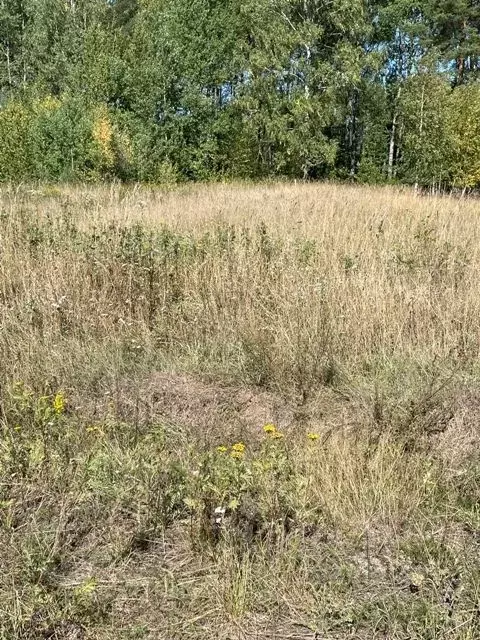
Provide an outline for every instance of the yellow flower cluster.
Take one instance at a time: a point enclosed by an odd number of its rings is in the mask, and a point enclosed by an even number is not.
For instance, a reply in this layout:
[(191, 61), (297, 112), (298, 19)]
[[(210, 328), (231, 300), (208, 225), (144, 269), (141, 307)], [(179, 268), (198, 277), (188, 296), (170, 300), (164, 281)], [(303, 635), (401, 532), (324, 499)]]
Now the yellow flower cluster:
[(309, 440), (313, 441), (317, 441), (319, 438), (319, 434), (315, 433), (308, 433), (307, 436)]
[(279, 432), (274, 424), (270, 423), (264, 425), (263, 429), (265, 433), (269, 436), (274, 439), (281, 439), (284, 437), (283, 433)]
[[(243, 442), (239, 442), (232, 445), (230, 453), (230, 457), (234, 458), (239, 459), (243, 458), (245, 451), (246, 446)], [(226, 453), (229, 449), (225, 446), (221, 445), (216, 447), (216, 451), (221, 454)]]
[(245, 450), (245, 445), (240, 442), (233, 445), (232, 448), (230, 455), (233, 458), (239, 459), (243, 458)]
[(65, 400), (63, 394), (60, 392), (55, 395), (55, 396), (53, 400), (53, 408), (55, 412), (57, 415), (63, 413), (65, 408)]

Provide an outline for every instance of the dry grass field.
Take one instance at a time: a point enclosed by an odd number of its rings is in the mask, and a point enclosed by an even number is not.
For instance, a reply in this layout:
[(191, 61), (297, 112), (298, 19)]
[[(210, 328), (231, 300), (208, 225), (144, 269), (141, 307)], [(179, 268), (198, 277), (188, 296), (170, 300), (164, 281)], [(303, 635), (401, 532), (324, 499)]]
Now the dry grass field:
[(417, 196), (407, 190), (284, 183), (268, 185), (183, 186), (170, 191), (120, 187), (3, 187), (0, 194), (0, 639), (314, 640), (473, 640), (480, 637), (480, 200)]

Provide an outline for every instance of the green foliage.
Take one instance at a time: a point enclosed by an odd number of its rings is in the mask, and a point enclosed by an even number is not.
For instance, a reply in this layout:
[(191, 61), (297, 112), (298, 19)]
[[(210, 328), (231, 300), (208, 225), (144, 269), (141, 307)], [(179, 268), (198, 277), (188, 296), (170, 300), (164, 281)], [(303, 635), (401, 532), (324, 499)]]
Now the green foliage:
[(450, 120), (453, 115), (450, 96), (451, 90), (447, 82), (443, 79), (435, 75), (422, 74), (409, 78), (405, 84), (400, 101), (400, 108), (402, 123), (404, 130), (402, 141), (402, 154), (400, 174), (404, 180), (425, 185), (448, 185), (450, 181), (450, 174), (452, 167), (452, 142), (449, 129)]
[(29, 137), (29, 113), (27, 108), (18, 102), (11, 102), (4, 108), (0, 110), (0, 179), (11, 181), (19, 180), (27, 178), (33, 170), (32, 163), (31, 143)]
[[(0, 180), (94, 180), (115, 178), (167, 184), (185, 180), (285, 176), (302, 179), (334, 176), (374, 183), (394, 179), (426, 186), (474, 188), (478, 183), (479, 150), (475, 147), (478, 97), (476, 87), (480, 50), (478, 9), (465, 0), (455, 7), (451, 3), (407, 0), (355, 2), (336, 0), (324, 6), (309, 0), (197, 0), (189, 3), (182, 0), (77, 0), (65, 3), (54, 0), (27, 0), (3, 3), (0, 15), (0, 52), (4, 63), (0, 71), (0, 132), (5, 143), (0, 151)], [(458, 122), (455, 109), (469, 115)]]
[(34, 176), (44, 180), (73, 180), (88, 176), (90, 170), (94, 168), (90, 158), (93, 152), (92, 123), (90, 115), (81, 104), (74, 101), (48, 98), (32, 103), (32, 119), (30, 130), (33, 152)]
[[(49, 451), (57, 446), (62, 437), (60, 433), (62, 429), (66, 404), (65, 398), (62, 392), (38, 397), (19, 381), (11, 387), (9, 401), (5, 409), (5, 417), (6, 421), (3, 426), (3, 434), (2, 445), (0, 449), (0, 466), (3, 473), (8, 472), (14, 477), (27, 477), (36, 474), (49, 460)], [(67, 456), (68, 443), (66, 438), (58, 449), (58, 453), (65, 446), (64, 452)]]
[(131, 173), (131, 152), (129, 139), (113, 121), (108, 109), (102, 105), (92, 107), (75, 98), (67, 97), (60, 99), (50, 97), (35, 99), (27, 103), (11, 101), (0, 112), (0, 134), (3, 142), (0, 152), (0, 178), (4, 180), (24, 180), (35, 179), (47, 181), (92, 180)]
[(455, 186), (472, 188), (480, 186), (480, 85), (473, 85), (462, 86), (455, 90), (450, 97), (448, 127), (452, 143), (452, 160), (450, 168), (452, 182)]

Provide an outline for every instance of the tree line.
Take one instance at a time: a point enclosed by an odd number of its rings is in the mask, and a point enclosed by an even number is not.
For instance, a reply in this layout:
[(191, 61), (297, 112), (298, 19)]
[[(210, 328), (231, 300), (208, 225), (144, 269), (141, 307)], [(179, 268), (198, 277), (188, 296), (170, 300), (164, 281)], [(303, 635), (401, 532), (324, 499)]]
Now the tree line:
[(0, 0), (0, 180), (137, 180), (154, 182), (230, 178), (258, 179), (279, 176), (312, 179), (331, 177), (366, 182), (394, 181), (436, 188), (476, 188), (480, 183), (480, 0)]

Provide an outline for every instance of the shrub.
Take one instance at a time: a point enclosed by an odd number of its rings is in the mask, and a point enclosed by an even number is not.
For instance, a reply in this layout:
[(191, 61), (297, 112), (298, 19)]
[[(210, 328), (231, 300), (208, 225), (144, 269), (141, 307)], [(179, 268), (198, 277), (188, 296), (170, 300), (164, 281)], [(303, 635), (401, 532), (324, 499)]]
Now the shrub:
[(0, 108), (0, 180), (22, 180), (27, 178), (32, 171), (31, 142), (29, 135), (30, 119), (29, 111), (25, 106), (18, 102), (9, 102), (4, 108)]

